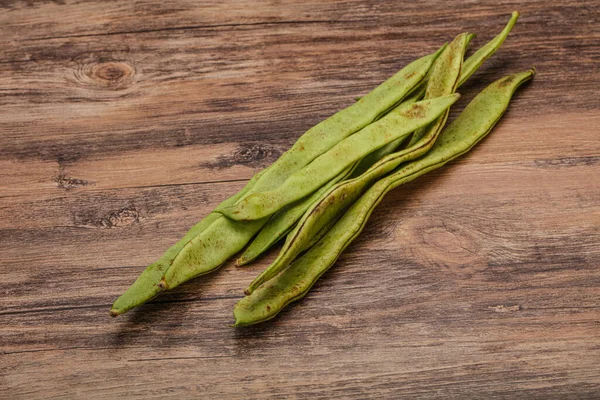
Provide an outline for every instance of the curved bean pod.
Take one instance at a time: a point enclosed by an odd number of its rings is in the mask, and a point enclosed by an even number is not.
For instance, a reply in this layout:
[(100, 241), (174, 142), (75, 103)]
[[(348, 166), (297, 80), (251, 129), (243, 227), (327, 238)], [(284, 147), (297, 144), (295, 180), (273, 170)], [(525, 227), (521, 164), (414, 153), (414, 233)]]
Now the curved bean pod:
[[(238, 221), (224, 217), (216, 219), (208, 228), (192, 239), (185, 245), (173, 260), (171, 264), (164, 273), (159, 284), (162, 289), (171, 289), (192, 278), (211, 272), (220, 266), (230, 257), (242, 249), (251, 239), (267, 222), (269, 218), (267, 216), (246, 222)], [(396, 120), (401, 121), (407, 134), (431, 121), (460, 96), (454, 95), (432, 100), (422, 101), (391, 115), (385, 121)], [(335, 169), (328, 166), (330, 172)], [(415, 110), (419, 111), (415, 116)], [(342, 171), (336, 170), (337, 174)], [(344, 167), (350, 166), (347, 163)]]
[[(448, 113), (447, 109), (433, 123), (415, 133), (421, 136), (422, 140), (407, 149), (389, 155), (383, 158), (361, 176), (337, 184), (312, 205), (289, 236), (277, 257), (270, 266), (261, 273), (245, 290), (245, 294), (250, 294), (259, 286), (273, 277), (290, 263), (303, 249), (307, 248), (307, 243), (330, 221), (336, 218), (366, 190), (374, 182), (393, 170), (401, 164), (421, 156), (431, 149), (441, 129), (445, 123)], [(472, 36), (466, 33), (457, 36), (436, 61), (432, 68), (433, 72), (426, 91), (426, 98), (435, 98), (453, 93), (457, 86), (465, 51)]]
[(379, 181), (362, 196), (318, 243), (278, 275), (238, 302), (234, 308), (235, 326), (250, 325), (271, 319), (288, 304), (303, 297), (325, 271), (330, 268), (342, 252), (361, 232), (374, 208), (390, 190), (444, 164), (468, 151), (488, 134), (504, 113), (516, 89), (523, 83), (534, 76), (534, 69), (503, 78), (491, 84), (472, 101), (452, 124), (446, 128), (433, 148), (426, 156), (403, 167), (391, 175)]
[[(458, 88), (490, 57), (499, 49), (516, 23), (519, 17), (520, 13), (514, 10), (509, 21), (503, 30), (495, 37), (479, 49), (464, 61), (459, 80)], [(395, 150), (403, 143), (400, 139), (379, 149), (365, 157), (356, 168), (351, 178), (361, 175), (377, 161), (386, 155), (391, 153)], [(424, 80), (408, 97), (403, 100), (402, 104), (411, 104), (418, 101), (424, 96), (431, 70)], [(471, 34), (470, 40), (475, 37), (475, 34)], [(413, 140), (409, 145), (415, 144), (416, 140)], [(359, 96), (356, 101), (360, 100)]]
[[(300, 137), (296, 143), (273, 164), (263, 174), (241, 199), (256, 191), (260, 191), (279, 186), (281, 181), (339, 141), (355, 132), (370, 122), (383, 110), (398, 102), (422, 80), (441, 51), (439, 51), (413, 62), (368, 94), (360, 101), (341, 111), (312, 128)], [(240, 251), (267, 222), (269, 218), (260, 218), (248, 223), (228, 220), (224, 217), (217, 220), (205, 231), (191, 240), (163, 274), (159, 286), (164, 289), (171, 289), (190, 279), (213, 271), (234, 254)], [(230, 205), (221, 203), (215, 211)]]
[(398, 138), (405, 137), (415, 130), (428, 124), (437, 118), (459, 98), (458, 93), (429, 100), (421, 101), (408, 106), (401, 106), (390, 113), (383, 118), (340, 142), (328, 151), (317, 158), (303, 169), (290, 176), (281, 186), (274, 190), (248, 195), (231, 207), (221, 208), (217, 210), (229, 218), (241, 221), (249, 221), (267, 217), (271, 215), (283, 207), (314, 192), (349, 166), (373, 151)]
[[(518, 20), (519, 14), (515, 10), (506, 26), (500, 33), (478, 50), (463, 63), (459, 80), (459, 87), (490, 57), (492, 56), (503, 43)], [(392, 153), (403, 144), (404, 138), (402, 138), (386, 145), (363, 158), (355, 169), (350, 178), (353, 179), (363, 174), (378, 161), (387, 155)], [(402, 104), (411, 104), (422, 98), (425, 92), (429, 78), (431, 75), (431, 69), (427, 77), (409, 97), (404, 100)], [(417, 141), (414, 135), (407, 147), (413, 147)], [(305, 249), (311, 247), (313, 244), (306, 244), (299, 247)], [(319, 229), (319, 234), (323, 236), (326, 227)], [(313, 237), (309, 243), (314, 243), (316, 237)], [(470, 35), (469, 41), (475, 36)], [(327, 222), (327, 227), (331, 224)]]
[[(230, 257), (242, 249), (248, 242), (268, 221), (268, 215), (247, 222), (234, 220), (229, 218), (218, 218), (205, 230), (187, 242), (172, 261), (171, 264), (163, 274), (159, 284), (161, 289), (171, 289), (192, 278), (209, 273), (219, 267)], [(392, 121), (405, 129), (397, 135), (410, 133), (417, 128), (430, 122), (458, 99), (459, 95), (453, 95), (416, 103), (406, 108), (402, 108), (385, 119), (386, 124)], [(343, 141), (349, 141), (353, 144), (346, 151), (351, 151), (358, 141), (354, 137), (361, 139), (362, 135), (358, 133)], [(371, 134), (366, 140), (377, 142), (375, 138), (380, 131), (367, 127)], [(325, 171), (329, 170), (329, 178), (333, 178), (331, 171), (335, 171), (337, 175), (343, 171), (327, 165)], [(355, 157), (343, 166), (348, 167), (351, 163), (356, 161), (359, 157)], [(381, 120), (379, 124), (381, 129), (385, 121)], [(320, 165), (315, 171), (324, 171)], [(393, 126), (386, 125), (386, 129), (390, 130)], [(324, 180), (321, 176), (319, 181)], [(358, 145), (359, 150), (362, 145)]]
[(481, 65), (499, 49), (517, 22), (520, 15), (518, 11), (513, 11), (510, 20), (501, 32), (478, 50), (466, 60), (465, 60), (458, 85), (461, 86)]

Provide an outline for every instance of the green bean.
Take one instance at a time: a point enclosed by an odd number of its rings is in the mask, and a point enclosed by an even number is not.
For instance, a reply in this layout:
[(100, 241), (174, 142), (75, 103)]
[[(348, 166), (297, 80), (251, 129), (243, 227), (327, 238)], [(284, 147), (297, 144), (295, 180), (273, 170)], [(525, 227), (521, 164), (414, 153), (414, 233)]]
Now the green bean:
[(344, 179), (353, 172), (354, 166), (351, 166), (307, 198), (304, 198), (296, 202), (274, 214), (260, 231), (236, 262), (236, 266), (242, 266), (252, 262), (287, 234), (310, 206), (317, 200), (329, 189), (338, 182)]
[(274, 190), (252, 194), (237, 202), (235, 206), (222, 208), (218, 210), (229, 218), (236, 220), (245, 221), (260, 219), (271, 215), (283, 207), (314, 192), (346, 168), (374, 150), (394, 140), (408, 135), (415, 130), (430, 123), (447, 109), (459, 98), (457, 94), (425, 100), (394, 110), (383, 118), (340, 142), (327, 152), (318, 157), (306, 167), (292, 175), (280, 186)]
[[(157, 296), (163, 290), (159, 284), (164, 273), (173, 262), (175, 258), (184, 247), (191, 240), (209, 227), (217, 220), (223, 218), (219, 213), (210, 213), (190, 229), (181, 240), (172, 246), (155, 262), (149, 265), (140, 275), (136, 280), (113, 304), (110, 311), (110, 315), (117, 316), (126, 312), (133, 308), (146, 302)], [(245, 186), (240, 192), (226, 200), (222, 204), (229, 205), (233, 204), (246, 193), (259, 178), (263, 172), (261, 171), (254, 176)]]
[[(514, 26), (519, 16), (519, 12), (513, 12), (510, 20), (501, 33), (500, 33), (466, 60), (463, 64), (459, 80), (459, 86), (463, 84), (482, 64), (488, 58), (495, 53), (502, 44)], [(353, 179), (361, 175), (377, 162), (385, 156), (392, 153), (401, 145), (405, 138), (400, 139), (392, 142), (363, 158), (355, 169), (349, 179)], [(411, 104), (419, 100), (425, 93), (428, 81), (433, 71), (430, 70), (424, 82), (420, 85), (415, 94), (411, 94), (402, 104)], [(312, 237), (309, 243), (300, 244), (299, 249), (305, 249), (310, 247), (316, 237)], [(407, 147), (413, 147), (417, 141), (417, 137), (414, 135)], [(317, 226), (316, 230), (321, 234), (328, 229), (325, 227), (321, 228)], [(321, 221), (322, 224), (331, 225), (326, 221)], [(468, 38), (469, 42), (475, 35), (471, 35)], [(313, 218), (321, 218), (313, 214)], [(309, 237), (313, 233), (309, 232)]]
[[(156, 262), (147, 267), (129, 289), (114, 302), (110, 315), (116, 316), (150, 300), (163, 290), (175, 287), (186, 280), (212, 271), (237, 252), (259, 231), (266, 221), (248, 224), (227, 222), (224, 217), (213, 213), (202, 220), (187, 233), (184, 238), (173, 246)], [(263, 190), (277, 186), (294, 171), (301, 168), (317, 156), (345, 137), (357, 131), (405, 96), (424, 78), (433, 63), (443, 48), (437, 52), (421, 58), (410, 64), (379, 86), (357, 103), (335, 114), (306, 132), (291, 149), (286, 152), (272, 165), (253, 178), (240, 193), (221, 203), (218, 207), (230, 206), (254, 190)], [(224, 238), (225, 242), (217, 242), (206, 238)], [(195, 253), (212, 252), (212, 257)], [(199, 265), (189, 265), (195, 261), (206, 263)], [(228, 243), (226, 237), (236, 238)]]
[(356, 202), (348, 210), (335, 225), (321, 240), (283, 271), (237, 303), (234, 309), (235, 325), (240, 326), (258, 323), (272, 318), (288, 304), (301, 298), (306, 294), (323, 273), (329, 269), (343, 251), (361, 232), (373, 210), (387, 192), (402, 184), (406, 183), (429, 171), (438, 168), (453, 159), (467, 152), (490, 132), (506, 110), (514, 92), (522, 83), (532, 78), (535, 72), (531, 70), (503, 78), (491, 84), (470, 103), (454, 122), (446, 128), (430, 152), (423, 157), (402, 167), (374, 185)]
[[(368, 94), (359, 102), (341, 111), (307, 131), (299, 140), (270, 167), (263, 174), (242, 198), (254, 192), (276, 187), (285, 178), (340, 140), (350, 135), (368, 123), (391, 104), (395, 104), (411, 91), (413, 87), (421, 81), (439, 54), (437, 52), (413, 62)], [(234, 254), (241, 250), (266, 223), (268, 218), (256, 219), (259, 223), (236, 223), (219, 218), (204, 232), (189, 242), (188, 246), (181, 250), (185, 253), (178, 256), (164, 273), (159, 285), (165, 289), (171, 289), (192, 278), (213, 271)], [(216, 210), (228, 206), (221, 204)]]
[[(268, 221), (268, 215), (248, 222), (238, 221), (228, 218), (217, 219), (210, 227), (188, 242), (174, 260), (163, 276), (159, 285), (165, 289), (170, 289), (196, 276), (208, 273), (217, 268), (231, 256), (241, 250), (248, 242)], [(379, 125), (392, 120), (401, 123), (406, 134), (431, 121), (458, 98), (458, 94), (430, 100), (425, 100), (403, 109), (387, 118), (380, 121)], [(330, 178), (342, 172), (342, 169), (337, 169), (329, 165), (329, 170), (336, 172)], [(349, 140), (355, 137), (362, 138), (358, 133), (343, 141)], [(367, 129), (377, 136), (372, 128)], [(343, 168), (349, 167), (350, 163), (346, 163)], [(372, 136), (368, 140), (377, 141)], [(391, 140), (396, 137), (390, 134)], [(315, 171), (322, 171), (321, 167)], [(355, 157), (351, 162), (357, 161)]]
[[(445, 110), (436, 121), (416, 133), (423, 139), (407, 149), (386, 156), (361, 176), (337, 184), (311, 206), (292, 232), (274, 262), (257, 277), (244, 292), (249, 295), (259, 286), (273, 277), (290, 263), (303, 249), (307, 248), (307, 244), (315, 234), (321, 230), (330, 220), (334, 219), (359, 197), (371, 184), (396, 168), (400, 164), (419, 157), (427, 152), (433, 145), (447, 118), (448, 110)], [(432, 67), (432, 74), (426, 90), (426, 99), (447, 95), (455, 91), (460, 74), (465, 51), (472, 36), (466, 33), (457, 36), (453, 41), (443, 52)]]
[(465, 60), (458, 85), (460, 86), (490, 57), (499, 49), (516, 23), (520, 15), (518, 11), (513, 11), (510, 20), (502, 31), (495, 37), (478, 50), (466, 60)]
[[(263, 175), (253, 186), (247, 195), (277, 187), (283, 183), (291, 174), (301, 169), (317, 157), (327, 151), (345, 138), (362, 129), (388, 110), (396, 106), (421, 83), (437, 58), (445, 48), (445, 43), (440, 49), (433, 53), (416, 60), (405, 67), (350, 106), (336, 113), (313, 127), (303, 134), (290, 149), (283, 154)], [(216, 210), (223, 206), (221, 203)]]
[[(519, 12), (513, 12), (509, 22), (499, 34), (469, 57), (463, 63), (459, 80), (459, 86), (463, 84), (483, 63), (486, 59), (493, 55), (502, 44), (516, 23), (519, 16)], [(276, 232), (270, 233), (268, 227), (275, 223), (270, 220), (267, 226), (263, 228), (257, 237), (238, 261), (238, 265), (244, 265), (253, 260), (269, 248), (284, 235), (290, 228), (286, 225), (287, 231), (280, 228)], [(406, 138), (400, 138), (376, 150), (363, 158), (354, 170), (349, 178), (352, 179), (361, 175), (365, 172), (378, 161), (387, 155), (392, 153), (399, 148)], [(409, 97), (403, 100), (401, 104), (411, 104), (419, 100), (424, 96), (428, 81), (432, 73), (432, 67), (423, 82), (419, 85), (414, 94), (410, 94)], [(281, 211), (276, 214), (280, 221), (288, 218)], [(414, 134), (408, 145), (413, 146), (418, 140)], [(295, 222), (300, 218), (295, 215), (289, 217), (289, 220)], [(262, 250), (258, 251), (257, 246), (254, 242), (263, 243)], [(311, 203), (315, 202), (317, 198), (316, 194), (311, 197)], [(475, 37), (474, 33), (469, 35), (469, 41)], [(315, 193), (323, 193), (327, 191), (324, 188)], [(299, 211), (300, 207), (295, 206), (293, 211)], [(269, 236), (272, 240), (266, 240)], [(355, 100), (360, 100), (360, 97)]]
[[(458, 86), (462, 86), (475, 71), (490, 57), (499, 49), (516, 23), (519, 17), (519, 13), (514, 10), (509, 21), (503, 30), (495, 37), (469, 57), (465, 61), (462, 68)], [(376, 162), (386, 155), (391, 153), (395, 150), (402, 144), (402, 140), (397, 140), (375, 151), (364, 158), (356, 168), (351, 178), (361, 175)], [(428, 80), (431, 73), (431, 69), (426, 77), (409, 96), (402, 101), (402, 104), (411, 104), (418, 101), (424, 96)], [(471, 34), (469, 41), (475, 37), (475, 34)], [(410, 145), (414, 144), (417, 140), (416, 139), (411, 141)], [(357, 96), (356, 101), (361, 99)]]

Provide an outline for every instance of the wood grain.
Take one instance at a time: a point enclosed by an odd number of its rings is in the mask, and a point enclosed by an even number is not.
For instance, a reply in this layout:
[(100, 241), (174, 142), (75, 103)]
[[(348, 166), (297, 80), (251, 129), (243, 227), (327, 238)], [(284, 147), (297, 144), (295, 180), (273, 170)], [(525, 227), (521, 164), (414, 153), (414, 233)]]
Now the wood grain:
[[(0, 270), (3, 280), (0, 308), (0, 398), (390, 398), (591, 399), (600, 397), (600, 158), (600, 98), (600, 4), (596, 1), (395, 2), (197, 1), (60, 1), (0, 1)], [(276, 159), (302, 132), (363, 94), (410, 61), (432, 51), (465, 29), (480, 34), (471, 45), (478, 47), (500, 30), (514, 8), (523, 14), (506, 43), (460, 91), (463, 96), (453, 115), (488, 83), (508, 73), (536, 66), (539, 76), (520, 91), (495, 132), (468, 155), (387, 195), (360, 236), (306, 297), (270, 323), (233, 330), (231, 310), (246, 285), (275, 257), (275, 250), (249, 268), (222, 267), (219, 272), (190, 282), (117, 320), (106, 316), (111, 303), (147, 265), (220, 201), (240, 189), (253, 174)]]

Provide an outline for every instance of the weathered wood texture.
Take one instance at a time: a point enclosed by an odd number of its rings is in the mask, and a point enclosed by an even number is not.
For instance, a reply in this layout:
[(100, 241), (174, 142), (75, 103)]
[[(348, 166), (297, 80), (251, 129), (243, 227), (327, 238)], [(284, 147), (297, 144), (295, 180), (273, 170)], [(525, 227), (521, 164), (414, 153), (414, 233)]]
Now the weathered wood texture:
[[(64, 1), (0, 1), (0, 239), (2, 284), (0, 306), (0, 398), (378, 398), (598, 398), (600, 394), (600, 87), (600, 5), (599, 1), (387, 2), (191, 1)], [(486, 84), (508, 73), (536, 66), (539, 76), (518, 94), (494, 133), (467, 156), (386, 196), (361, 236), (306, 298), (269, 323), (246, 329), (231, 329), (231, 310), (245, 286), (275, 254), (243, 270), (228, 264), (217, 273), (191, 282), (116, 320), (107, 317), (110, 304), (144, 268), (221, 200), (238, 190), (251, 175), (277, 158), (304, 130), (351, 102), (411, 60), (428, 53), (463, 30), (478, 32), (474, 48), (499, 32), (514, 8), (523, 16), (504, 46), (462, 89), (461, 109)]]

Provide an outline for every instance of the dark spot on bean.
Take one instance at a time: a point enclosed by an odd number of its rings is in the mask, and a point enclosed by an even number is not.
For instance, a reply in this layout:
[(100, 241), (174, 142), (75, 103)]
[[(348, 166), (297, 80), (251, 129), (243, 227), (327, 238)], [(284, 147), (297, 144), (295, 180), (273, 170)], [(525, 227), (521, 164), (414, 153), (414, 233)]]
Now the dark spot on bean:
[(424, 118), (425, 115), (427, 110), (425, 105), (417, 103), (408, 108), (401, 113), (403, 115), (407, 117), (407, 118), (414, 119)]

